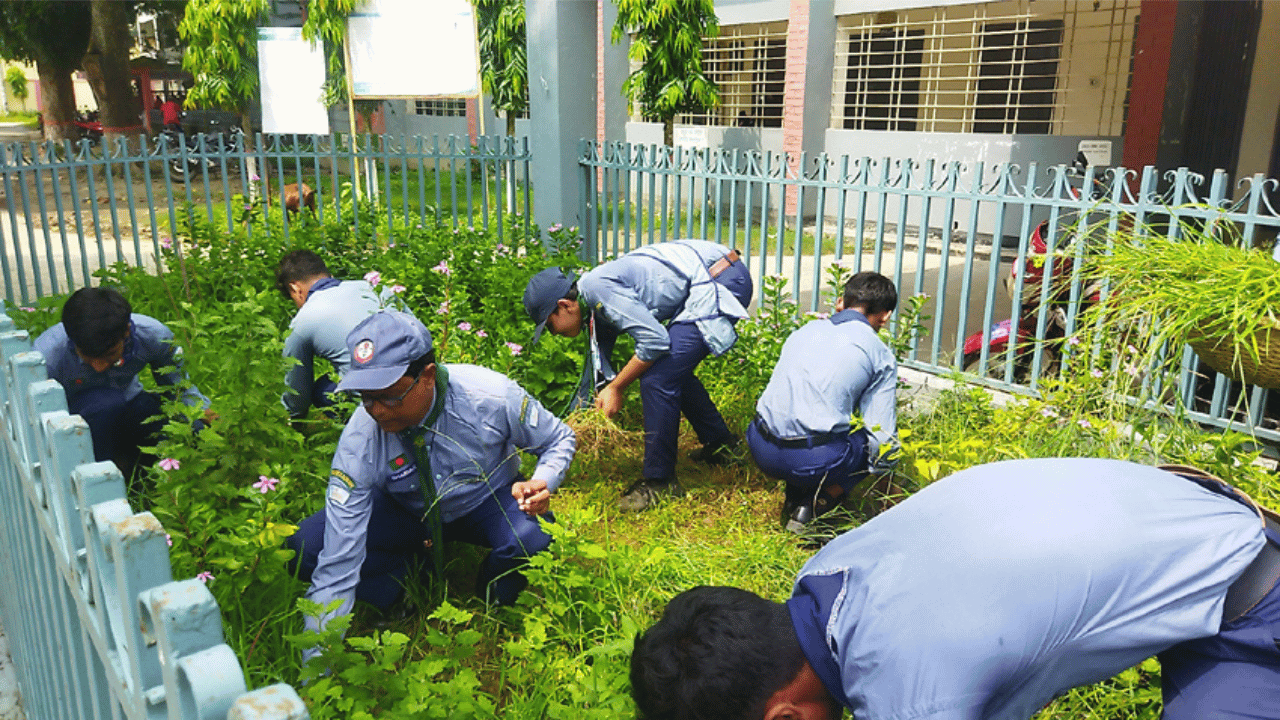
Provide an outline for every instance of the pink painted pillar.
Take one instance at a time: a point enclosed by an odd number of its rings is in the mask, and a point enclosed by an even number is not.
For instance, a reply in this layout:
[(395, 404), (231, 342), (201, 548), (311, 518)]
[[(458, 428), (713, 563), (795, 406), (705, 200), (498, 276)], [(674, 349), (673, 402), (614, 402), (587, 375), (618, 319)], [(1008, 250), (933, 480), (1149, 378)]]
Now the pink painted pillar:
[[(809, 39), (810, 9), (809, 0), (790, 0), (789, 18), (786, 51), (786, 67), (784, 93), (783, 138), (783, 148), (788, 158), (788, 167), (790, 172), (799, 172), (798, 161), (803, 148), (806, 69)], [(785, 213), (795, 213), (798, 186), (788, 185), (785, 198)]]

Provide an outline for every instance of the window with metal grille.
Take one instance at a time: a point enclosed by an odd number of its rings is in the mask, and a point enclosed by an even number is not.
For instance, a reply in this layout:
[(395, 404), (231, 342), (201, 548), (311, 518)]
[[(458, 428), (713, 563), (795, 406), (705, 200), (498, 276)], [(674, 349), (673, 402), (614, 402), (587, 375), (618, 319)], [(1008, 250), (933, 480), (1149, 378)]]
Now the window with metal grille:
[(843, 129), (1113, 136), (1123, 134), (1139, 0), (1101, 0), (1085, 3), (1068, 0), (1012, 0), (997, 2), (908, 9), (838, 17), (831, 127)]
[(848, 43), (849, 52), (844, 97), (846, 112), (843, 126), (847, 129), (895, 130), (911, 131), (916, 129), (919, 101), (921, 64), (923, 59), (924, 31), (897, 28), (850, 36)]
[(703, 72), (718, 86), (722, 105), (704, 112), (678, 115), (675, 120), (679, 124), (754, 127), (781, 127), (783, 114), (786, 62), (786, 23), (721, 27), (720, 36), (704, 40), (702, 55)]
[(985, 24), (983, 30), (975, 113), (974, 132), (1017, 134), (1050, 134), (1059, 59), (1061, 52), (1063, 25), (1061, 19), (1025, 22)]
[(466, 99), (451, 99), (429, 100), (415, 99), (414, 104), (414, 113), (418, 115), (452, 117), (466, 117)]

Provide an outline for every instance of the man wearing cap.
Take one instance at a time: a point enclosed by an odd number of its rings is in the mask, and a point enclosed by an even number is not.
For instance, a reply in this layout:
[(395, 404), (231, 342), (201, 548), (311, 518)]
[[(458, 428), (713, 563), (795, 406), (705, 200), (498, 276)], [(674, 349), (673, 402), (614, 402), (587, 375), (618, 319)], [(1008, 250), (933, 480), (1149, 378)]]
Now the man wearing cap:
[[(399, 596), (413, 558), (429, 556), (438, 575), (443, 561), (443, 541), (458, 540), (492, 548), (478, 572), (477, 594), (499, 604), (511, 604), (527, 581), (518, 571), (530, 556), (548, 547), (552, 538), (537, 525), (539, 515), (551, 520), (550, 496), (560, 485), (575, 452), (575, 434), (509, 378), (475, 365), (436, 365), (430, 332), (410, 314), (387, 310), (369, 316), (347, 336), (353, 364), (337, 389), (360, 393), (361, 404), (346, 425), (333, 460), (324, 510), (304, 520), (286, 545), (295, 551), (300, 577), (311, 582), (308, 598), (324, 606), (335, 599), (342, 601), (335, 614), (348, 614), (356, 597), (386, 611)], [(539, 458), (530, 480), (521, 477), (519, 449)], [(310, 628), (326, 624), (333, 614), (307, 620)]]
[[(625, 491), (618, 506), (625, 511), (642, 511), (663, 496), (681, 496), (685, 493), (675, 476), (680, 413), (687, 417), (702, 445), (692, 458), (714, 465), (730, 461), (740, 443), (725, 423), (694, 370), (707, 354), (721, 355), (736, 342), (735, 322), (746, 316), (753, 292), (752, 280), (737, 251), (715, 243), (699, 240), (679, 240), (640, 248), (585, 273), (580, 279), (560, 268), (548, 268), (530, 279), (523, 297), (524, 307), (537, 326), (533, 340), (537, 341), (544, 329), (554, 334), (574, 338), (587, 326), (590, 357), (599, 370), (600, 384), (595, 404), (609, 417), (621, 410), (624, 390), (636, 380), (640, 381), (645, 433), (643, 476)], [(624, 331), (635, 340), (635, 353), (616, 375), (609, 365), (616, 339)]]
[(1069, 689), (1104, 680), (1156, 654), (1160, 661), (1165, 720), (1237, 720), (1280, 717), (1280, 523), (1239, 491), (1192, 468), (1147, 466), (1105, 459), (1054, 458), (1009, 461), (973, 467), (932, 484), (884, 513), (829, 543), (801, 569), (789, 600), (778, 604), (737, 588), (700, 586), (672, 599), (659, 622), (637, 638), (631, 659), (632, 692), (644, 720), (759, 718), (766, 720), (836, 720), (847, 707), (858, 720), (1026, 720)]
[(276, 286), (280, 293), (293, 302), (299, 310), (290, 323), (290, 332), (285, 341), (283, 354), (298, 361), (287, 373), (285, 381), (289, 389), (281, 399), (293, 419), (305, 417), (312, 405), (321, 408), (334, 404), (330, 396), (336, 389), (336, 383), (326, 374), (315, 378), (314, 360), (317, 356), (328, 360), (339, 377), (346, 373), (350, 364), (350, 354), (346, 345), (347, 334), (360, 322), (383, 307), (390, 296), (380, 297), (369, 283), (363, 280), (339, 281), (333, 277), (323, 260), (311, 250), (294, 250), (283, 257), (277, 267)]
[[(785, 499), (781, 515), (783, 528), (803, 535), (817, 518), (835, 507), (871, 471), (884, 474), (896, 461), (896, 401), (897, 369), (895, 357), (878, 335), (897, 305), (897, 292), (892, 280), (876, 272), (859, 272), (847, 279), (834, 316), (812, 320), (788, 336), (767, 386), (756, 406), (756, 416), (747, 430), (747, 445), (757, 464), (765, 474), (785, 481)], [(854, 432), (851, 427), (851, 417), (857, 412), (864, 426)]]

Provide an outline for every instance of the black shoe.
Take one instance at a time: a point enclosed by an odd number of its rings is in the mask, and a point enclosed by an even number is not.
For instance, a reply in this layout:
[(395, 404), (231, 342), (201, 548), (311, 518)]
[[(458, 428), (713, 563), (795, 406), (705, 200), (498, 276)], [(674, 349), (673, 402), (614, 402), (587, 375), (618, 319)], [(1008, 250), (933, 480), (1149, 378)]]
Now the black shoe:
[(652, 506), (662, 499), (684, 497), (687, 491), (673, 478), (666, 479), (642, 479), (632, 484), (622, 495), (618, 503), (619, 509), (625, 512), (639, 512)]
[(719, 443), (707, 444), (689, 453), (689, 458), (695, 462), (704, 463), (713, 466), (719, 466), (731, 464), (742, 464), (744, 457), (741, 438), (733, 435), (730, 439)]
[(784, 530), (793, 534), (803, 536), (808, 534), (809, 530), (815, 519), (813, 506), (806, 503), (785, 503), (783, 509), (782, 523)]

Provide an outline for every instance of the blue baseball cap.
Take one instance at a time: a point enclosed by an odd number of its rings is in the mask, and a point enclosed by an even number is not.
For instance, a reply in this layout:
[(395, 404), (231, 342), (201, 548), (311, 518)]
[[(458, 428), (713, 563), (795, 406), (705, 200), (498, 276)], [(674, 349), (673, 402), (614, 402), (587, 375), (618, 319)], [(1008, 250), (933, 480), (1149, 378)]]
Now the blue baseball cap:
[(380, 390), (391, 386), (404, 375), (409, 365), (432, 350), (433, 345), (429, 330), (411, 314), (392, 310), (384, 310), (372, 314), (353, 329), (347, 337), (347, 347), (352, 361), (350, 368), (336, 388), (342, 391), (359, 391)]
[(577, 278), (573, 272), (557, 267), (552, 267), (543, 270), (533, 276), (527, 284), (522, 300), (527, 313), (537, 326), (530, 344), (536, 343), (543, 332), (548, 319), (556, 310), (558, 301), (565, 297)]

